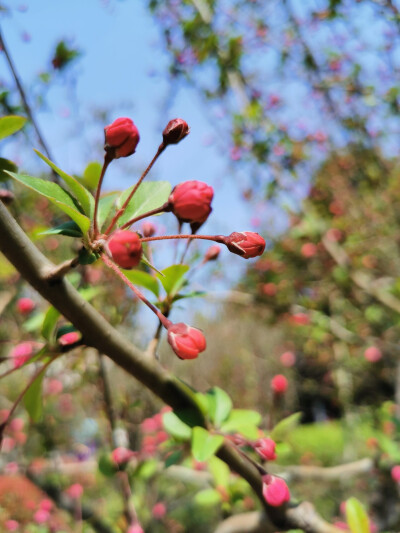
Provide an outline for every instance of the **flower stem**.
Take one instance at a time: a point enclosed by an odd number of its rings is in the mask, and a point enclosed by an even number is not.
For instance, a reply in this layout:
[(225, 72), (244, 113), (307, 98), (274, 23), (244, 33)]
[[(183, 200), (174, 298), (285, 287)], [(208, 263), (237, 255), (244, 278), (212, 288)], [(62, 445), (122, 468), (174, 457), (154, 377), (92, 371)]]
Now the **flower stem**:
[(109, 152), (105, 152), (104, 161), (102, 169), (98, 183), (96, 191), (95, 200), (93, 220), (93, 237), (96, 239), (99, 233), (97, 219), (98, 207), (100, 196), (101, 188), (104, 177), (106, 171), (108, 166), (113, 159)]
[(121, 271), (117, 265), (107, 256), (102, 253), (101, 258), (105, 264), (117, 274), (120, 278), (135, 294), (140, 300), (144, 303), (154, 312), (161, 322), (163, 326), (167, 329), (173, 323), (165, 317), (154, 305), (149, 302), (146, 298), (132, 283)]
[[(135, 223), (144, 218), (158, 214), (169, 210), (169, 202), (166, 202), (160, 207), (154, 209), (134, 218), (133, 218), (120, 227), (121, 230), (125, 229)], [(108, 229), (107, 229), (105, 234), (108, 234)]]
[(112, 230), (120, 217), (121, 217), (133, 196), (144, 179), (154, 164), (157, 159), (165, 149), (167, 147), (162, 143), (161, 143), (155, 155), (148, 166), (145, 170), (136, 184), (120, 209), (116, 213), (105, 232), (107, 236)]
[(146, 242), (162, 240), (177, 239), (198, 239), (209, 240), (220, 243), (224, 243), (224, 236), (218, 235), (213, 236), (211, 235), (192, 235), (194, 234), (186, 235), (182, 235), (169, 235), (165, 236), (151, 237), (141, 238), (141, 242)]

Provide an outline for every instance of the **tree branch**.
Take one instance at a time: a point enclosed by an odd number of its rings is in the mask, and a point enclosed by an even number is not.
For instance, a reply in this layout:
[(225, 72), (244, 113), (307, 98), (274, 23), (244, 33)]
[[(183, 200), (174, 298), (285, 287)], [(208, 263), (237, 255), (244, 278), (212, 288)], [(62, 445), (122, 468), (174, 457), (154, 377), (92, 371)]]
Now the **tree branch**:
[[(0, 202), (0, 250), (27, 281), (48, 301), (77, 328), (81, 331), (87, 345), (95, 348), (106, 355), (175, 410), (190, 412), (192, 425), (206, 427), (206, 420), (196, 401), (194, 391), (154, 361), (150, 361), (140, 350), (130, 343), (114, 328), (87, 302), (79, 294), (67, 280), (61, 279), (56, 283), (49, 283), (47, 275), (55, 267), (32, 243), (7, 210)], [(341, 533), (338, 529), (330, 525), (316, 514), (311, 504), (305, 503), (288, 508), (282, 507), (269, 507), (262, 496), (262, 482), (258, 471), (244, 458), (236, 450), (233, 445), (226, 443), (221, 446), (217, 454), (231, 469), (245, 479), (255, 492), (272, 522), (281, 530), (301, 528), (310, 533)]]

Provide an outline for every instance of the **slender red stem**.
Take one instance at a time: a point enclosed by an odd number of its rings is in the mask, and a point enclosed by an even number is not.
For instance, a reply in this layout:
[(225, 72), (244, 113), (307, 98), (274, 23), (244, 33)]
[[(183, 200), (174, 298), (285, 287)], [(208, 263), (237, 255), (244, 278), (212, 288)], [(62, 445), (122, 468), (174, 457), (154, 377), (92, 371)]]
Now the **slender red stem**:
[(121, 271), (117, 265), (107, 256), (102, 253), (101, 258), (105, 264), (117, 274), (120, 278), (135, 294), (140, 300), (144, 303), (154, 312), (161, 322), (166, 329), (173, 323), (165, 317), (154, 305), (149, 302), (146, 298), (132, 283)]
[(136, 184), (120, 209), (116, 213), (105, 232), (107, 236), (112, 230), (120, 217), (121, 217), (133, 196), (144, 179), (154, 164), (157, 159), (165, 149), (166, 147), (165, 143), (161, 143), (155, 155), (148, 166), (145, 170)]
[(123, 230), (142, 219), (164, 212), (165, 212), (169, 210), (169, 202), (166, 202), (160, 207), (147, 212), (137, 217), (133, 218), (119, 228)]
[(141, 242), (146, 242), (162, 240), (179, 239), (198, 239), (209, 240), (220, 243), (224, 243), (223, 242), (224, 237), (219, 235), (212, 236), (210, 235), (196, 235), (190, 234), (192, 235), (173, 235), (141, 238)]
[(93, 220), (93, 236), (96, 240), (99, 232), (98, 228), (97, 215), (101, 189), (102, 184), (106, 170), (113, 158), (108, 151), (105, 154), (104, 161), (102, 169), (98, 183), (96, 191), (95, 200)]

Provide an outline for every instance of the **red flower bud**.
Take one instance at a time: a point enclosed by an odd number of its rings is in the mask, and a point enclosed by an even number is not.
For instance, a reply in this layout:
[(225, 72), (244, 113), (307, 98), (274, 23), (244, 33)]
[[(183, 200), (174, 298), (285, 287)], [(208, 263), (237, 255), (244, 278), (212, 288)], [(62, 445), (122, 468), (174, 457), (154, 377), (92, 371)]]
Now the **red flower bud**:
[(272, 439), (268, 438), (262, 438), (257, 440), (255, 444), (254, 449), (264, 460), (272, 461), (276, 459), (276, 455), (275, 451), (276, 443)]
[(139, 264), (142, 254), (142, 245), (139, 236), (135, 232), (128, 230), (117, 230), (111, 235), (106, 244), (106, 248), (112, 258), (116, 264), (125, 269), (131, 269)]
[(58, 342), (60, 346), (64, 347), (72, 345), (78, 343), (81, 339), (81, 334), (77, 331), (72, 331), (62, 335), (58, 338)]
[(168, 341), (176, 355), (181, 359), (196, 359), (200, 352), (206, 350), (206, 341), (202, 332), (198, 329), (183, 323), (172, 324), (168, 329)]
[(19, 313), (25, 315), (30, 314), (35, 307), (35, 303), (29, 298), (20, 298), (17, 302), (17, 309)]
[(288, 387), (288, 381), (284, 375), (278, 374), (273, 377), (271, 381), (271, 387), (274, 393), (277, 394), (281, 394), (285, 393)]
[(216, 261), (219, 256), (221, 250), (220, 246), (216, 245), (213, 245), (208, 248), (203, 261), (205, 263), (209, 261), (214, 261), (215, 259)]
[(113, 462), (117, 465), (123, 465), (130, 461), (136, 454), (132, 451), (123, 447), (119, 447), (114, 449), (111, 453), (111, 457)]
[(250, 232), (234, 232), (224, 239), (224, 243), (232, 253), (238, 254), (246, 259), (255, 257), (260, 255), (264, 252), (265, 246), (265, 241), (258, 233)]
[(194, 180), (184, 182), (176, 186), (173, 190), (169, 198), (169, 202), (172, 211), (181, 222), (197, 223), (201, 224), (205, 222), (212, 210), (211, 203), (214, 193), (213, 188), (203, 182)]
[(141, 230), (143, 237), (152, 237), (156, 232), (156, 227), (152, 222), (146, 221), (145, 223), (144, 221), (141, 227)]
[(189, 134), (189, 127), (187, 123), (182, 119), (178, 118), (170, 121), (165, 128), (163, 132), (163, 142), (166, 146), (170, 144), (176, 144)]
[(105, 150), (115, 158), (126, 157), (134, 153), (140, 138), (138, 130), (132, 120), (128, 118), (117, 118), (111, 125), (104, 127), (105, 137)]
[(290, 492), (288, 487), (284, 480), (278, 477), (271, 475), (263, 476), (263, 485), (262, 490), (265, 501), (270, 505), (274, 507), (278, 507), (282, 505), (290, 500)]

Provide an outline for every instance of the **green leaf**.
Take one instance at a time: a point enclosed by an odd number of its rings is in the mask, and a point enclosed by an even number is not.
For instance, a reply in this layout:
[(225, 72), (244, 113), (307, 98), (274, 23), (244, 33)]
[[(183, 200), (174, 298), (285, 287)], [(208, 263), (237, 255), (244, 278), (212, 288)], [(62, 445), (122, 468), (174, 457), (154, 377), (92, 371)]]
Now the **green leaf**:
[(11, 177), (4, 171), (17, 172), (18, 168), (13, 162), (9, 160), (4, 158), (0, 158), (0, 181), (5, 181), (9, 179)]
[(23, 127), (27, 120), (25, 117), (18, 116), (14, 115), (11, 115), (0, 118), (0, 140), (9, 136), (17, 132)]
[(85, 248), (81, 248), (79, 252), (79, 264), (84, 265), (86, 265), (94, 263), (99, 257), (99, 255), (95, 253), (91, 252)]
[(102, 164), (98, 162), (90, 162), (86, 167), (83, 174), (82, 180), (85, 186), (93, 189), (96, 188), (99, 180), (102, 168)]
[(369, 520), (364, 508), (360, 501), (353, 497), (346, 501), (346, 519), (352, 533), (370, 533)]
[(110, 454), (104, 453), (99, 457), (98, 464), (98, 468), (101, 473), (106, 477), (111, 477), (115, 475), (118, 470), (118, 469), (112, 460), (110, 456)]
[(82, 237), (82, 233), (78, 225), (73, 221), (69, 221), (57, 226), (49, 229), (40, 233), (40, 235), (53, 235), (58, 234), (67, 236), (72, 237)]
[(97, 287), (90, 286), (88, 287), (82, 288), (78, 291), (82, 298), (88, 301), (92, 300), (95, 297), (103, 292), (103, 287), (101, 287), (97, 286)]
[(181, 420), (180, 420), (176, 414), (171, 411), (163, 414), (163, 425), (165, 430), (172, 436), (177, 439), (182, 440), (189, 440), (191, 436), (192, 431), (190, 427)]
[(190, 298), (199, 297), (203, 297), (207, 295), (207, 292), (205, 291), (194, 291), (189, 293), (183, 294), (176, 294), (173, 298), (173, 302), (183, 299)]
[(271, 438), (276, 441), (283, 441), (292, 430), (299, 425), (302, 416), (302, 412), (296, 412), (280, 421), (273, 429), (271, 433)]
[(59, 311), (52, 306), (50, 306), (47, 311), (44, 318), (42, 326), (41, 333), (44, 338), (50, 342), (53, 340), (53, 336), (54, 332), (58, 319), (60, 315)]
[[(118, 222), (120, 226), (132, 219), (137, 217), (161, 206), (167, 201), (171, 191), (171, 186), (169, 182), (163, 181), (159, 181), (155, 182), (146, 182), (141, 184), (128, 205), (124, 213), (120, 218)], [(117, 202), (118, 209), (120, 208), (126, 200), (134, 186), (132, 186), (121, 194)]]
[(202, 462), (207, 460), (214, 455), (223, 443), (225, 438), (221, 435), (214, 435), (210, 434), (207, 430), (201, 427), (197, 426), (192, 430), (192, 439), (191, 448), (194, 458), (198, 461)]
[(207, 395), (209, 398), (209, 415), (211, 419), (218, 428), (222, 422), (226, 420), (232, 409), (232, 402), (229, 396), (225, 391), (218, 387), (213, 387), (211, 390), (207, 391)]
[(73, 177), (69, 175), (62, 170), (58, 167), (51, 161), (37, 150), (35, 150), (36, 154), (45, 162), (62, 178), (69, 188), (82, 207), (83, 211), (88, 217), (92, 216), (94, 209), (94, 199), (91, 193), (77, 180)]
[(254, 439), (258, 437), (258, 431), (257, 427), (260, 423), (262, 418), (258, 412), (250, 410), (240, 409), (233, 409), (231, 412), (227, 420), (222, 424), (221, 429), (223, 432), (230, 433), (238, 432), (247, 438)]
[(89, 218), (79, 212), (79, 211), (70, 195), (61, 187), (54, 183), (30, 176), (18, 174), (12, 172), (8, 172), (9, 175), (19, 182), (49, 199), (52, 202), (65, 212), (79, 226), (83, 233), (87, 233), (90, 227), (90, 222)]
[(159, 284), (157, 279), (151, 275), (143, 271), (137, 270), (123, 270), (124, 275), (134, 284), (145, 288), (149, 290), (157, 297), (159, 296)]
[(31, 317), (24, 321), (23, 326), (22, 326), (25, 331), (32, 332), (37, 330), (41, 328), (44, 318), (44, 313), (40, 312), (35, 312)]
[(112, 207), (113, 207), (116, 197), (118, 193), (116, 192), (112, 192), (102, 196), (99, 201), (98, 212), (98, 222), (99, 228), (100, 230), (106, 221)]
[(230, 470), (228, 466), (222, 460), (215, 456), (212, 456), (209, 461), (209, 469), (213, 477), (214, 483), (216, 486), (220, 486), (227, 487), (229, 483), (230, 475)]
[(183, 453), (182, 450), (178, 450), (171, 453), (166, 457), (165, 462), (165, 467), (167, 468), (173, 465), (178, 464), (180, 463), (183, 457)]
[(214, 506), (220, 503), (222, 498), (220, 493), (215, 489), (205, 489), (197, 492), (194, 498), (194, 502), (198, 505), (203, 506)]
[(37, 422), (41, 419), (43, 410), (42, 395), (42, 386), (44, 375), (44, 371), (35, 380), (24, 395), (24, 404), (27, 410), (29, 415), (33, 422)]
[(180, 290), (183, 285), (185, 281), (185, 275), (189, 269), (188, 265), (177, 264), (166, 268), (161, 271), (162, 275), (163, 276), (157, 275), (162, 284), (168, 296), (173, 296)]

